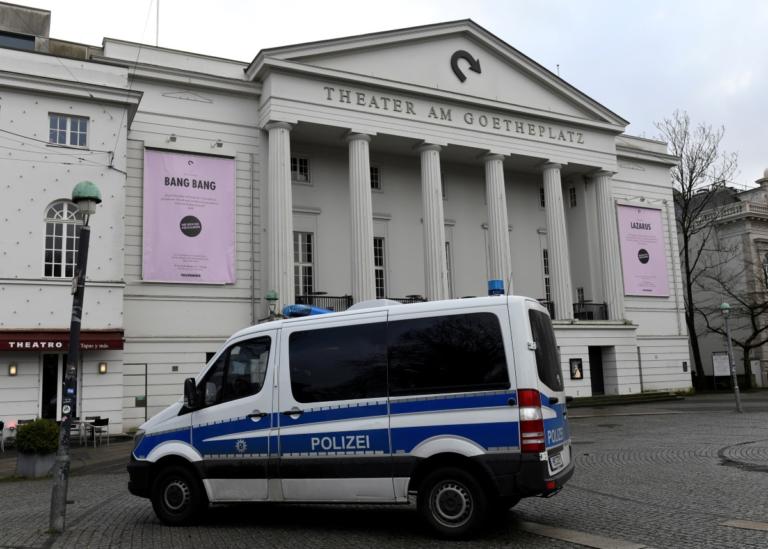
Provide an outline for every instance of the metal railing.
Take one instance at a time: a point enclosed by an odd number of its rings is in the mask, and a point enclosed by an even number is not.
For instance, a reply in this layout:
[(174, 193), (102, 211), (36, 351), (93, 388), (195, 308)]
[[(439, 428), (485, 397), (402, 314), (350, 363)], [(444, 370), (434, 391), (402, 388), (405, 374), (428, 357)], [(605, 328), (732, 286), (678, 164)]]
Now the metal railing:
[(578, 320), (608, 320), (607, 308), (607, 304), (601, 303), (578, 302), (573, 304), (574, 318)]
[(337, 312), (344, 311), (353, 305), (353, 299), (351, 295), (339, 296), (317, 295), (309, 294), (311, 295), (304, 295), (296, 296), (296, 304), (316, 306)]

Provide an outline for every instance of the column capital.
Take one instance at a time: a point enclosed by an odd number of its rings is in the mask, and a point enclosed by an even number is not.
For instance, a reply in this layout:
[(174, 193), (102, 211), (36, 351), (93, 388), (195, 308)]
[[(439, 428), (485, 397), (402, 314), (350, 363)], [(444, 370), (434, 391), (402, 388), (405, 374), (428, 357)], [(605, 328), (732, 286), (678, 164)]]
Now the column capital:
[(554, 169), (560, 170), (562, 168), (562, 164), (554, 162), (545, 162), (541, 167), (542, 171), (544, 171)]
[(442, 146), (437, 144), (427, 143), (426, 142), (416, 146), (415, 149), (417, 152), (432, 151), (440, 152), (442, 150)]
[(612, 178), (617, 172), (612, 171), (608, 170), (604, 170), (600, 169), (602, 170), (597, 170), (589, 174), (590, 179), (595, 179), (599, 177), (605, 177)]
[(288, 122), (278, 121), (271, 121), (264, 125), (264, 128), (267, 132), (273, 129), (280, 128), (285, 129), (291, 131), (294, 125)]
[(500, 160), (502, 161), (508, 156), (506, 155), (498, 153), (488, 152), (481, 155), (480, 154), (480, 158), (484, 161)]
[(357, 140), (366, 141), (364, 142), (370, 143), (371, 139), (371, 135), (363, 133), (353, 132), (349, 131), (345, 137), (346, 142), (349, 142)]

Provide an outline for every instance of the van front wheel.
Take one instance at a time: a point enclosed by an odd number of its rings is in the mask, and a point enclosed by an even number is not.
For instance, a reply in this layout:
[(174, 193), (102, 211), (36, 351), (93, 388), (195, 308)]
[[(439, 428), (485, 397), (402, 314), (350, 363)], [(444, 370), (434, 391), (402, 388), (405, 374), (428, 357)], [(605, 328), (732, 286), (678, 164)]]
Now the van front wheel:
[(160, 520), (166, 524), (171, 526), (190, 524), (204, 506), (206, 499), (200, 483), (188, 469), (180, 466), (172, 466), (161, 471), (154, 485), (151, 498), (154, 511)]
[(418, 491), (417, 508), (432, 530), (443, 538), (465, 538), (478, 528), (486, 515), (488, 500), (486, 492), (474, 476), (461, 469), (450, 467), (436, 469), (424, 479)]

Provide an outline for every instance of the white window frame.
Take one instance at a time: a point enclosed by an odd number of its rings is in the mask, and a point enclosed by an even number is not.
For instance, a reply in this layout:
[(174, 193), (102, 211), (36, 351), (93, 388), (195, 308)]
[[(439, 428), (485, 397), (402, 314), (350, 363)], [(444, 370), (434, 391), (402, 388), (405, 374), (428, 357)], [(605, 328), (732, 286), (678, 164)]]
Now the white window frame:
[(79, 236), (79, 226), (83, 224), (77, 206), (69, 200), (59, 200), (52, 203), (46, 208), (43, 256), (43, 277), (56, 279), (63, 278), (73, 278), (76, 264)]
[(291, 178), (292, 182), (300, 184), (311, 185), (311, 167), (310, 160), (307, 156), (295, 155), (290, 158)]
[(382, 192), (382, 183), (381, 170), (380, 166), (375, 164), (371, 164), (370, 169), (370, 176), (371, 190), (375, 192)]
[[(294, 288), (296, 296), (303, 295), (308, 295), (314, 293), (315, 269), (314, 263), (315, 255), (315, 240), (313, 232), (305, 231), (294, 231), (293, 235), (294, 255)], [(309, 260), (306, 259), (305, 253), (308, 249)], [(309, 268), (309, 274), (307, 274), (306, 268)]]
[[(49, 112), (49, 145), (74, 147), (86, 149), (88, 146), (89, 118), (88, 117)], [(83, 136), (83, 143), (80, 143), (79, 136)], [(54, 127), (54, 121), (56, 121), (56, 126)]]
[(542, 258), (544, 281), (544, 285), (545, 301), (552, 302), (551, 288), (550, 271), (549, 256), (547, 248), (542, 248)]
[[(386, 279), (385, 238), (383, 237), (374, 236), (373, 241), (374, 270), (375, 288), (376, 299), (382, 299), (386, 297), (387, 293)], [(382, 284), (378, 284), (380, 280)]]

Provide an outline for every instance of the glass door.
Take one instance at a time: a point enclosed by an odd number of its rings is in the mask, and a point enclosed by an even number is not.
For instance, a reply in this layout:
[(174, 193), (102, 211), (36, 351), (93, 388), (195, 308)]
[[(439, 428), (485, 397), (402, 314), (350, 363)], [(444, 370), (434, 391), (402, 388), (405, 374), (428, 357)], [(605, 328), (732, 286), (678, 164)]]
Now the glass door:
[(59, 421), (61, 417), (60, 403), (62, 395), (63, 383), (63, 370), (66, 363), (66, 354), (43, 354), (40, 413), (40, 417), (53, 420)]

